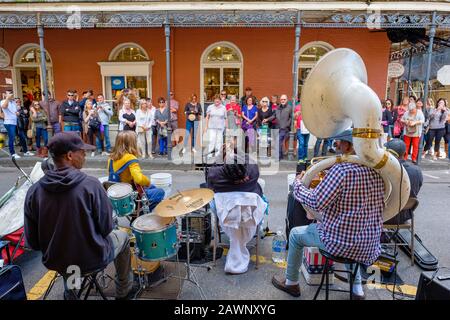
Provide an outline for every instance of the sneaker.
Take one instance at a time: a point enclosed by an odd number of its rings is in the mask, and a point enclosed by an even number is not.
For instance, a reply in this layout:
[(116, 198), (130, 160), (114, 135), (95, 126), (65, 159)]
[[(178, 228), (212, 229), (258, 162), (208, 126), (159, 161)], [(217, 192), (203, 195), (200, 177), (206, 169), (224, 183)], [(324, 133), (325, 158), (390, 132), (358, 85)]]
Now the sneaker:
[(92, 152), (91, 155), (91, 157), (94, 157), (95, 156), (95, 152)]
[(22, 157), (17, 154), (13, 154), (12, 157), (16, 159), (20, 159)]
[(437, 159), (436, 155), (433, 155), (432, 160), (437, 160)]
[(183, 147), (181, 151), (181, 152), (183, 155), (186, 151), (187, 150)]
[(28, 150), (25, 154), (24, 152), (24, 156), (34, 156), (34, 153), (33, 153), (29, 151)]
[(108, 152), (102, 152), (101, 155), (104, 156), (108, 156), (111, 154)]
[(195, 148), (192, 148), (192, 152), (194, 153), (198, 153), (197, 152)]

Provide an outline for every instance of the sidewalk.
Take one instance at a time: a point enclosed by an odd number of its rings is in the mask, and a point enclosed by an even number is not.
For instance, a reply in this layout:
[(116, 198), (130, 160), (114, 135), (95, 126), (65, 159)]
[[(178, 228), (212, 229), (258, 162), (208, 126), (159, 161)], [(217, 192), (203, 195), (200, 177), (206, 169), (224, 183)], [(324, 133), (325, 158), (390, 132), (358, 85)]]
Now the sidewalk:
[[(186, 171), (195, 170), (196, 165), (187, 163), (179, 164), (173, 163), (172, 161), (168, 161), (166, 156), (163, 157), (157, 156), (153, 159), (140, 159), (140, 165), (143, 170), (175, 170)], [(450, 169), (450, 162), (447, 158), (445, 159), (432, 160), (431, 158), (427, 157), (424, 159), (420, 159), (419, 167), (420, 166), (422, 170), (430, 171), (435, 170), (446, 170)], [(97, 155), (93, 157), (87, 154), (84, 168), (105, 169), (106, 173), (107, 161), (107, 156)], [(278, 171), (288, 171), (295, 172), (297, 161), (283, 160), (279, 162)], [(37, 161), (42, 161), (42, 158), (36, 157), (22, 157), (16, 161), (22, 167), (33, 167)], [(0, 166), (5, 167), (13, 167), (14, 165), (10, 159), (7, 152), (0, 152)]]

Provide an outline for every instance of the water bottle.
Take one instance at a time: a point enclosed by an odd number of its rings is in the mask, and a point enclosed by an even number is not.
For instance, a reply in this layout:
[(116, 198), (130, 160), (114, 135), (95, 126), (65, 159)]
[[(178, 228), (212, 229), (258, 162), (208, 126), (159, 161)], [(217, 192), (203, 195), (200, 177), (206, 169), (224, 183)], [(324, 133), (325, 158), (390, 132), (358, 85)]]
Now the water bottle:
[(272, 244), (272, 258), (273, 262), (278, 263), (283, 263), (285, 260), (286, 250), (286, 246), (287, 242), (282, 232), (282, 231), (279, 230), (275, 236), (274, 236)]

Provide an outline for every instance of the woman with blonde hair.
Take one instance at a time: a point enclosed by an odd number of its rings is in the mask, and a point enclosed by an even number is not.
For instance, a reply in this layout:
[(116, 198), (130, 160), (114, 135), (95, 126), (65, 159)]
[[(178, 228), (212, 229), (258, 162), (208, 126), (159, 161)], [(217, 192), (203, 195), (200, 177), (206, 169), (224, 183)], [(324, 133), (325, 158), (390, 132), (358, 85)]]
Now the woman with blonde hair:
[[(101, 132), (101, 121), (97, 111), (94, 107), (92, 100), (87, 100), (85, 103), (85, 109), (83, 112), (83, 129), (84, 133), (88, 138), (88, 143), (92, 145), (96, 145), (96, 137), (101, 143), (102, 154), (105, 150), (104, 147), (103, 136)], [(95, 156), (95, 151), (92, 151), (91, 156)]]
[(151, 185), (149, 178), (143, 174), (137, 158), (141, 156), (137, 143), (136, 133), (133, 131), (126, 130), (118, 133), (113, 150), (108, 161), (108, 168), (109, 180), (113, 182), (122, 182), (132, 184), (136, 184), (142, 186), (150, 202), (149, 208), (151, 212), (157, 204), (163, 200), (165, 194), (164, 190)]
[(153, 158), (151, 150), (152, 142), (152, 128), (151, 128), (154, 117), (154, 113), (148, 108), (148, 104), (146, 99), (141, 99), (139, 103), (139, 108), (136, 112), (136, 129), (138, 145), (142, 154), (142, 158), (145, 159), (147, 153), (149, 158)]
[[(38, 101), (34, 101), (30, 109), (31, 113), (31, 120), (33, 124), (33, 127), (35, 131), (35, 135), (37, 151), (37, 156), (43, 158), (48, 156), (48, 151), (47, 147), (48, 141), (48, 133), (47, 128), (48, 122), (48, 118), (47, 114)], [(41, 136), (44, 141), (44, 146), (45, 147), (41, 148)]]

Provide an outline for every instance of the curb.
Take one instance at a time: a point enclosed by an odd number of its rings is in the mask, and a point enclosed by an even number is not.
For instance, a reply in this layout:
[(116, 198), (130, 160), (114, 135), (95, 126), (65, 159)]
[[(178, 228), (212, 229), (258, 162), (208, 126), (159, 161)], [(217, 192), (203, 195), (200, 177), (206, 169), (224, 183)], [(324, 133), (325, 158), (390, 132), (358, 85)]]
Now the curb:
[[(140, 165), (143, 170), (167, 170), (190, 171), (198, 170), (195, 164), (189, 164), (185, 163), (181, 164), (176, 164), (166, 159), (140, 159)], [(420, 164), (420, 168), (425, 171), (444, 170), (450, 170), (450, 162), (447, 160), (442, 160), (434, 161), (426, 159), (423, 159)], [(86, 157), (85, 168), (104, 169), (106, 170), (107, 162), (107, 158), (99, 156), (94, 158)], [(275, 169), (278, 170), (295, 172), (297, 163), (297, 161), (281, 160)], [(17, 163), (24, 168), (30, 168), (34, 167), (35, 163), (42, 160), (42, 158), (36, 157), (22, 157), (21, 159), (17, 159)], [(14, 165), (8, 156), (0, 156), (0, 166), (5, 167), (14, 167)], [(269, 167), (260, 164), (260, 171), (263, 173), (264, 169), (269, 169)]]

